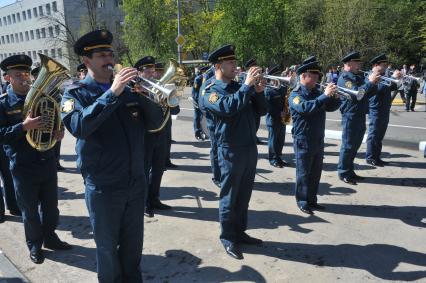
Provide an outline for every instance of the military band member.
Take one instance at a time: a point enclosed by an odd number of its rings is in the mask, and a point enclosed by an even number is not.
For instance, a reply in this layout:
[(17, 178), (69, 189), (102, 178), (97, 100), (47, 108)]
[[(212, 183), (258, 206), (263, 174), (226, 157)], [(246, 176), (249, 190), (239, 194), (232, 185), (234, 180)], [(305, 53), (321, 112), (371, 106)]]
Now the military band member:
[(77, 71), (79, 80), (83, 80), (86, 76), (88, 71), (87, 68), (84, 63), (82, 63), (77, 66)]
[(317, 83), (319, 79), (320, 68), (318, 62), (314, 61), (302, 65), (296, 70), (299, 77), (299, 83), (290, 94), (289, 101), (293, 124), (292, 132), (294, 149), (296, 162), (296, 201), (299, 208), (302, 212), (309, 214), (313, 214), (313, 209), (324, 209), (324, 207), (318, 204), (317, 195), (322, 170), (324, 151), (324, 139), (326, 112), (334, 111), (339, 108), (340, 102), (336, 93), (336, 85), (330, 84), (326, 87), (324, 93), (320, 92), (317, 87)]
[[(397, 85), (393, 83), (389, 86), (384, 80), (378, 83), (375, 95), (372, 95), (369, 99), (369, 125), (367, 141), (366, 162), (374, 166), (378, 166), (382, 167), (388, 163), (384, 161), (380, 158), (382, 150), (382, 141), (385, 135), (389, 121), (390, 110), (392, 102), (391, 92), (397, 90)], [(379, 73), (381, 76), (385, 76), (385, 72), (387, 68), (388, 64), (387, 58), (385, 54), (382, 54), (377, 56), (370, 61), (372, 65), (372, 72)]]
[[(286, 126), (284, 122), (285, 112), (285, 101), (287, 98), (287, 86), (283, 84), (277, 86), (277, 81), (272, 80), (269, 84), (275, 84), (265, 88), (265, 96), (267, 104), (266, 125), (268, 129), (268, 156), (269, 162), (273, 167), (283, 168), (287, 163), (282, 158), (282, 152), (285, 141)], [(274, 66), (268, 70), (268, 75), (279, 75), (280, 71), (279, 66)]]
[(199, 76), (195, 77), (193, 86), (192, 91), (192, 96), (194, 111), (194, 116), (193, 125), (195, 138), (198, 140), (202, 140), (203, 141), (207, 138), (201, 126), (201, 122), (203, 114), (198, 104), (200, 93), (200, 89), (202, 85), (203, 81), (203, 76), (204, 72), (208, 70), (210, 68), (208, 66), (204, 66), (199, 68)]
[(411, 65), (409, 70), (403, 80), (403, 88), (406, 100), (405, 102), (405, 106), (407, 113), (410, 109), (413, 113), (415, 110), (415, 104), (416, 104), (418, 88), (420, 87), (420, 82), (412, 76), (416, 75), (415, 74), (415, 64)]
[(62, 119), (69, 132), (77, 138), (76, 151), (78, 156), (77, 163), (83, 177), (85, 186), (85, 198), (96, 244), (97, 268), (99, 282), (142, 282), (140, 265), (143, 243), (143, 214), (140, 209), (144, 207), (144, 198), (147, 188), (144, 166), (144, 137), (146, 128), (157, 128), (161, 122), (162, 112), (152, 105), (155, 104), (142, 95), (133, 93), (128, 85), (137, 75), (137, 70), (127, 66), (113, 76), (114, 55), (112, 47), (113, 36), (108, 30), (96, 30), (84, 35), (74, 44), (74, 52), (81, 57), (88, 70), (87, 77), (66, 89), (62, 101)]
[[(11, 86), (0, 100), (0, 143), (4, 145), (5, 152), (9, 159), (11, 172), (13, 180), (17, 202), (22, 213), (26, 242), (30, 252), (30, 259), (37, 264), (44, 262), (44, 255), (42, 249), (42, 244), (46, 248), (56, 250), (63, 250), (72, 248), (69, 244), (60, 240), (55, 232), (58, 222), (59, 215), (58, 204), (56, 160), (53, 149), (42, 152), (36, 150), (29, 144), (25, 136), (27, 131), (43, 127), (42, 117), (32, 117), (30, 113), (27, 117), (23, 117), (23, 108), (26, 96), (30, 88), (30, 67), (32, 63), (31, 58), (25, 55), (14, 55), (3, 60), (0, 64), (1, 69), (7, 73), (6, 77)], [(59, 139), (60, 133), (55, 131), (54, 136)]]
[(361, 144), (366, 130), (366, 115), (368, 112), (368, 105), (370, 96), (374, 93), (378, 81), (380, 76), (375, 73), (370, 74), (367, 78), (360, 72), (361, 62), (361, 57), (359, 52), (351, 52), (341, 59), (344, 64), (344, 69), (339, 77), (337, 85), (341, 87), (357, 91), (361, 89), (365, 90), (365, 95), (359, 100), (353, 95), (351, 100), (341, 96), (340, 110), (342, 114), (342, 140), (339, 158), (338, 169), (338, 175), (340, 179), (346, 183), (355, 185), (357, 180), (361, 180), (364, 178), (357, 175), (354, 170), (354, 160)]
[(259, 239), (253, 238), (246, 234), (248, 206), (250, 199), (254, 181), (257, 161), (257, 152), (255, 126), (255, 112), (260, 116), (266, 114), (266, 106), (264, 94), (264, 82), (257, 83), (262, 72), (261, 68), (253, 67), (249, 69), (244, 84), (240, 85), (234, 79), (237, 66), (234, 45), (225, 45), (210, 54), (209, 61), (213, 63), (215, 70), (215, 80), (206, 86), (203, 98), (205, 106), (213, 115), (215, 120), (215, 130), (214, 134), (217, 141), (219, 162), (221, 174), (221, 187), (219, 209), (219, 218), (221, 226), (220, 239), (227, 253), (237, 259), (242, 259), (243, 255), (240, 249), (240, 244), (259, 244), (263, 242)]
[(32, 81), (34, 81), (38, 78), (39, 70), (40, 72), (40, 67), (36, 67), (32, 69), (30, 73), (32, 78)]

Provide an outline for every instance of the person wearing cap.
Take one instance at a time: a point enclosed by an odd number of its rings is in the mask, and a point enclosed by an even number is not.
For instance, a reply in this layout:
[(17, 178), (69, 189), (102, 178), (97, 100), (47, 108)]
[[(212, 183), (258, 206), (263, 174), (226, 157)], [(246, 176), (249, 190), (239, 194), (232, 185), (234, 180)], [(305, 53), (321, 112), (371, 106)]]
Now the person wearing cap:
[(79, 38), (74, 45), (74, 52), (80, 56), (88, 71), (86, 78), (75, 83), (65, 90), (61, 105), (62, 119), (65, 126), (76, 139), (77, 163), (83, 177), (85, 186), (85, 198), (96, 246), (98, 282), (142, 282), (140, 267), (143, 242), (143, 214), (140, 209), (145, 205), (144, 199), (147, 188), (144, 165), (144, 137), (146, 129), (158, 128), (161, 122), (162, 111), (155, 107), (155, 103), (144, 96), (133, 92), (128, 84), (137, 77), (137, 69), (130, 67), (124, 67), (113, 75), (114, 57), (112, 46), (113, 36), (108, 30), (97, 30), (88, 33)]
[(40, 67), (36, 67), (32, 69), (30, 73), (32, 78), (33, 83), (38, 77), (39, 71), (40, 71)]
[[(382, 150), (382, 141), (385, 135), (389, 121), (390, 110), (392, 102), (391, 92), (396, 90), (398, 88), (397, 84), (393, 83), (390, 86), (381, 81), (378, 85), (374, 95), (369, 98), (369, 126), (367, 140), (367, 148), (365, 157), (368, 164), (375, 166), (382, 167), (388, 163), (384, 161), (380, 158)], [(385, 76), (385, 72), (388, 66), (387, 58), (385, 54), (380, 54), (372, 59), (370, 62), (372, 65), (372, 72), (378, 73), (382, 76)]]
[(403, 82), (403, 86), (404, 94), (406, 99), (405, 104), (405, 108), (408, 113), (410, 110), (415, 113), (415, 106), (417, 98), (417, 93), (420, 86), (420, 82), (416, 79), (412, 77), (415, 75), (415, 64), (412, 64), (407, 72), (407, 75), (404, 77)]
[[(286, 126), (283, 122), (284, 109), (287, 92), (288, 87), (284, 84), (277, 85), (275, 80), (269, 83), (275, 86), (269, 85), (265, 88), (265, 96), (267, 104), (266, 125), (268, 129), (268, 155), (269, 163), (275, 167), (282, 168), (288, 163), (282, 160), (282, 151), (285, 141)], [(279, 75), (280, 71), (280, 66), (277, 65), (270, 68), (267, 74), (270, 75)]]
[(79, 80), (83, 80), (86, 77), (87, 73), (87, 68), (84, 63), (82, 63), (77, 66), (77, 71)]
[(368, 113), (369, 99), (375, 92), (380, 75), (375, 72), (369, 74), (366, 79), (361, 71), (360, 73), (361, 61), (361, 57), (359, 52), (354, 51), (348, 54), (341, 59), (344, 64), (344, 68), (339, 77), (337, 86), (356, 91), (363, 89), (366, 94), (359, 99), (353, 94), (350, 100), (341, 95), (341, 105), (340, 109), (342, 116), (342, 140), (339, 157), (338, 170), (339, 179), (346, 183), (355, 185), (357, 180), (362, 180), (363, 178), (355, 173), (354, 168), (354, 160), (361, 144), (366, 130), (366, 114)]
[(210, 68), (207, 66), (203, 66), (199, 68), (199, 75), (195, 77), (193, 86), (192, 91), (192, 98), (194, 110), (194, 114), (193, 125), (194, 133), (196, 140), (200, 140), (202, 141), (206, 140), (207, 137), (203, 130), (201, 126), (201, 121), (203, 114), (198, 105), (198, 102), (200, 94), (200, 89), (202, 85), (203, 79), (203, 74)]
[(221, 186), (219, 206), (219, 219), (221, 226), (220, 239), (227, 254), (236, 259), (242, 259), (243, 255), (240, 248), (240, 244), (261, 244), (262, 240), (251, 237), (245, 232), (247, 228), (247, 221), (248, 207), (254, 182), (258, 154), (255, 127), (255, 112), (260, 116), (266, 114), (266, 104), (264, 94), (265, 80), (260, 80), (262, 73), (261, 68), (255, 67), (249, 68), (243, 85), (233, 81), (237, 66), (236, 62), (235, 49), (234, 45), (226, 45), (209, 54), (209, 60), (215, 68), (215, 80), (205, 87), (203, 98), (205, 107), (213, 115), (215, 122), (214, 134), (217, 141), (218, 154), (221, 176)]
[[(148, 187), (147, 197), (144, 212), (147, 217), (154, 217), (154, 209), (164, 210), (171, 209), (171, 207), (161, 202), (159, 198), (160, 196), (160, 189), (162, 177), (165, 169), (165, 164), (167, 148), (167, 125), (163, 129), (157, 132), (153, 133), (146, 131), (145, 135), (144, 154), (145, 161), (144, 164)], [(134, 66), (138, 71), (140, 77), (153, 81), (156, 70), (155, 59), (153, 56), (146, 56), (136, 62)], [(158, 108), (161, 112), (161, 106), (157, 104), (154, 107)]]
[[(41, 152), (33, 148), (28, 142), (25, 136), (27, 131), (43, 127), (41, 116), (33, 117), (30, 112), (27, 117), (23, 117), (23, 109), (25, 100), (31, 84), (30, 77), (31, 58), (25, 55), (14, 55), (3, 60), (0, 64), (0, 68), (7, 74), (6, 78), (10, 83), (11, 87), (7, 89), (7, 94), (0, 99), (0, 143), (4, 145), (5, 152), (9, 159), (9, 166), (15, 188), (15, 192), (18, 205), (22, 213), (26, 242), (30, 252), (30, 259), (37, 264), (44, 262), (44, 255), (42, 249), (42, 244), (46, 248), (56, 250), (64, 250), (72, 248), (69, 244), (60, 240), (55, 232), (59, 217), (57, 187), (57, 173), (54, 149)], [(55, 137), (60, 139), (60, 132), (54, 132)]]
[(221, 186), (220, 182), (221, 178), (220, 168), (218, 159), (217, 144), (216, 138), (214, 133), (215, 129), (215, 123), (213, 115), (204, 105), (204, 100), (205, 88), (211, 84), (215, 79), (215, 69), (212, 65), (202, 76), (203, 78), (201, 87), (200, 88), (200, 93), (198, 101), (199, 108), (203, 114), (205, 118), (206, 122), (206, 127), (209, 133), (210, 145), (211, 145), (210, 150), (210, 155), (209, 153), (211, 163), (212, 177), (212, 181), (219, 189)]
[(296, 172), (295, 195), (298, 208), (304, 213), (309, 214), (313, 214), (313, 210), (321, 210), (325, 209), (322, 205), (318, 204), (317, 196), (322, 170), (324, 151), (324, 139), (326, 112), (334, 111), (338, 109), (340, 104), (339, 96), (335, 84), (328, 84), (323, 93), (320, 92), (317, 86), (321, 69), (317, 61), (312, 61), (303, 64), (296, 70), (299, 77), (299, 83), (291, 92), (288, 100), (293, 123), (292, 133), (293, 137), (293, 144), (296, 162)]

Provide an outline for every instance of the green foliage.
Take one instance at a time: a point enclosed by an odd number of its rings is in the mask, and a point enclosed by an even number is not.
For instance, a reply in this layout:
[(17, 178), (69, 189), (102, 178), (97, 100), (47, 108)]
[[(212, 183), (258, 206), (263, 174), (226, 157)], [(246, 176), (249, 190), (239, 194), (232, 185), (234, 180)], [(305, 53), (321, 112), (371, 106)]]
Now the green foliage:
[[(186, 40), (182, 50), (192, 58), (199, 59), (203, 51), (209, 52), (224, 44), (231, 43), (236, 45), (238, 58), (242, 63), (252, 57), (256, 57), (259, 63), (266, 66), (278, 63), (285, 65), (298, 63), (311, 54), (315, 54), (324, 67), (337, 64), (342, 56), (351, 50), (359, 50), (366, 60), (382, 52), (387, 54), (395, 65), (418, 62), (425, 57), (426, 45), (426, 1), (418, 0), (278, 0), (216, 0), (214, 6), (211, 1), (201, 0), (182, 0), (181, 19), (181, 30)], [(124, 0), (124, 7), (126, 15), (124, 39), (130, 50), (130, 57), (134, 60), (148, 54), (164, 59), (176, 57), (177, 47), (174, 41), (177, 35), (177, 5), (175, 0)]]

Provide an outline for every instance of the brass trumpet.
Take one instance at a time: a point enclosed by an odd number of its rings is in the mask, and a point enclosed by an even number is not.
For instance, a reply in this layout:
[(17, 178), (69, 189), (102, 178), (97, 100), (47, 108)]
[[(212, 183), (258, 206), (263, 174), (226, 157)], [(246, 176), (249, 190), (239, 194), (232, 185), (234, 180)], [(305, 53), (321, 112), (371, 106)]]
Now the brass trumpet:
[[(259, 80), (263, 78), (264, 79), (275, 82), (275, 84), (271, 83), (267, 83), (266, 86), (272, 88), (278, 89), (284, 84), (288, 85), (292, 85), (294, 82), (295, 80), (296, 79), (290, 76), (289, 77), (285, 77), (269, 75), (262, 73), (259, 78)], [(247, 72), (243, 72), (240, 74), (244, 74), (247, 75)]]
[[(338, 94), (343, 96), (348, 100), (352, 100), (352, 96), (355, 96), (357, 100), (358, 101), (359, 101), (363, 98), (365, 94), (365, 90), (364, 89), (360, 89), (356, 91), (342, 87), (336, 85)], [(317, 85), (324, 88), (328, 86), (330, 84), (325, 84), (317, 83)]]

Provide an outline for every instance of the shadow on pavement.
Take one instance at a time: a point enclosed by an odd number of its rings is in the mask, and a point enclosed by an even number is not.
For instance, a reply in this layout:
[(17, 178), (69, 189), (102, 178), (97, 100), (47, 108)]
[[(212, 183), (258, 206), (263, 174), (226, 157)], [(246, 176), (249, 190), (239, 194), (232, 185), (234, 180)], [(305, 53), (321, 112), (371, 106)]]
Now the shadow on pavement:
[(212, 192), (201, 188), (193, 187), (161, 187), (161, 200), (164, 201), (178, 199), (195, 199), (193, 200), (199, 199), (205, 201), (218, 201), (219, 199), (218, 195), (219, 191), (218, 188), (218, 193)]
[[(273, 182), (267, 183), (255, 182), (254, 186), (254, 190), (269, 192), (276, 192), (282, 195), (293, 196), (294, 194), (294, 186), (295, 186), (293, 182), (289, 183), (279, 183)], [(320, 183), (319, 189), (318, 191), (318, 195), (350, 195), (356, 193), (356, 190), (346, 187), (335, 187), (334, 185), (327, 183)]]
[(96, 272), (96, 248), (89, 248), (77, 245), (73, 245), (73, 249), (66, 251), (59, 251), (43, 250), (46, 258), (56, 262), (60, 262), (64, 264), (87, 270), (89, 271)]
[[(366, 177), (365, 180), (359, 181), (359, 183), (365, 183), (378, 184), (392, 186), (414, 187), (419, 187), (426, 188), (426, 178), (395, 178), (375, 177)], [(382, 187), (380, 188), (384, 188), (386, 187)]]
[[(396, 246), (383, 244), (373, 244), (364, 246), (351, 244), (331, 245), (295, 243), (265, 242), (262, 247), (244, 246), (242, 250), (246, 253), (263, 255), (283, 260), (304, 263), (317, 266), (339, 267), (364, 270), (378, 278), (385, 280), (389, 280), (412, 281), (421, 279), (426, 277), (426, 254), (408, 250), (404, 248)], [(406, 263), (418, 266), (419, 271), (395, 271), (401, 263)]]
[(237, 281), (252, 282), (257, 282), (261, 283), (266, 282), (266, 279), (256, 270), (249, 266), (243, 265), (240, 270), (233, 272), (223, 268), (206, 266), (200, 267), (202, 259), (184, 250), (167, 250), (164, 256), (154, 255), (143, 255), (142, 260), (142, 268), (143, 280), (146, 282), (233, 282)]
[(324, 212), (328, 213), (332, 213), (346, 215), (365, 217), (379, 218), (400, 220), (406, 224), (411, 226), (420, 227), (426, 228), (426, 224), (421, 221), (426, 218), (426, 207), (408, 206), (401, 206), (403, 207), (383, 205), (382, 206), (364, 205), (355, 205), (333, 204), (323, 204), (328, 208)]

